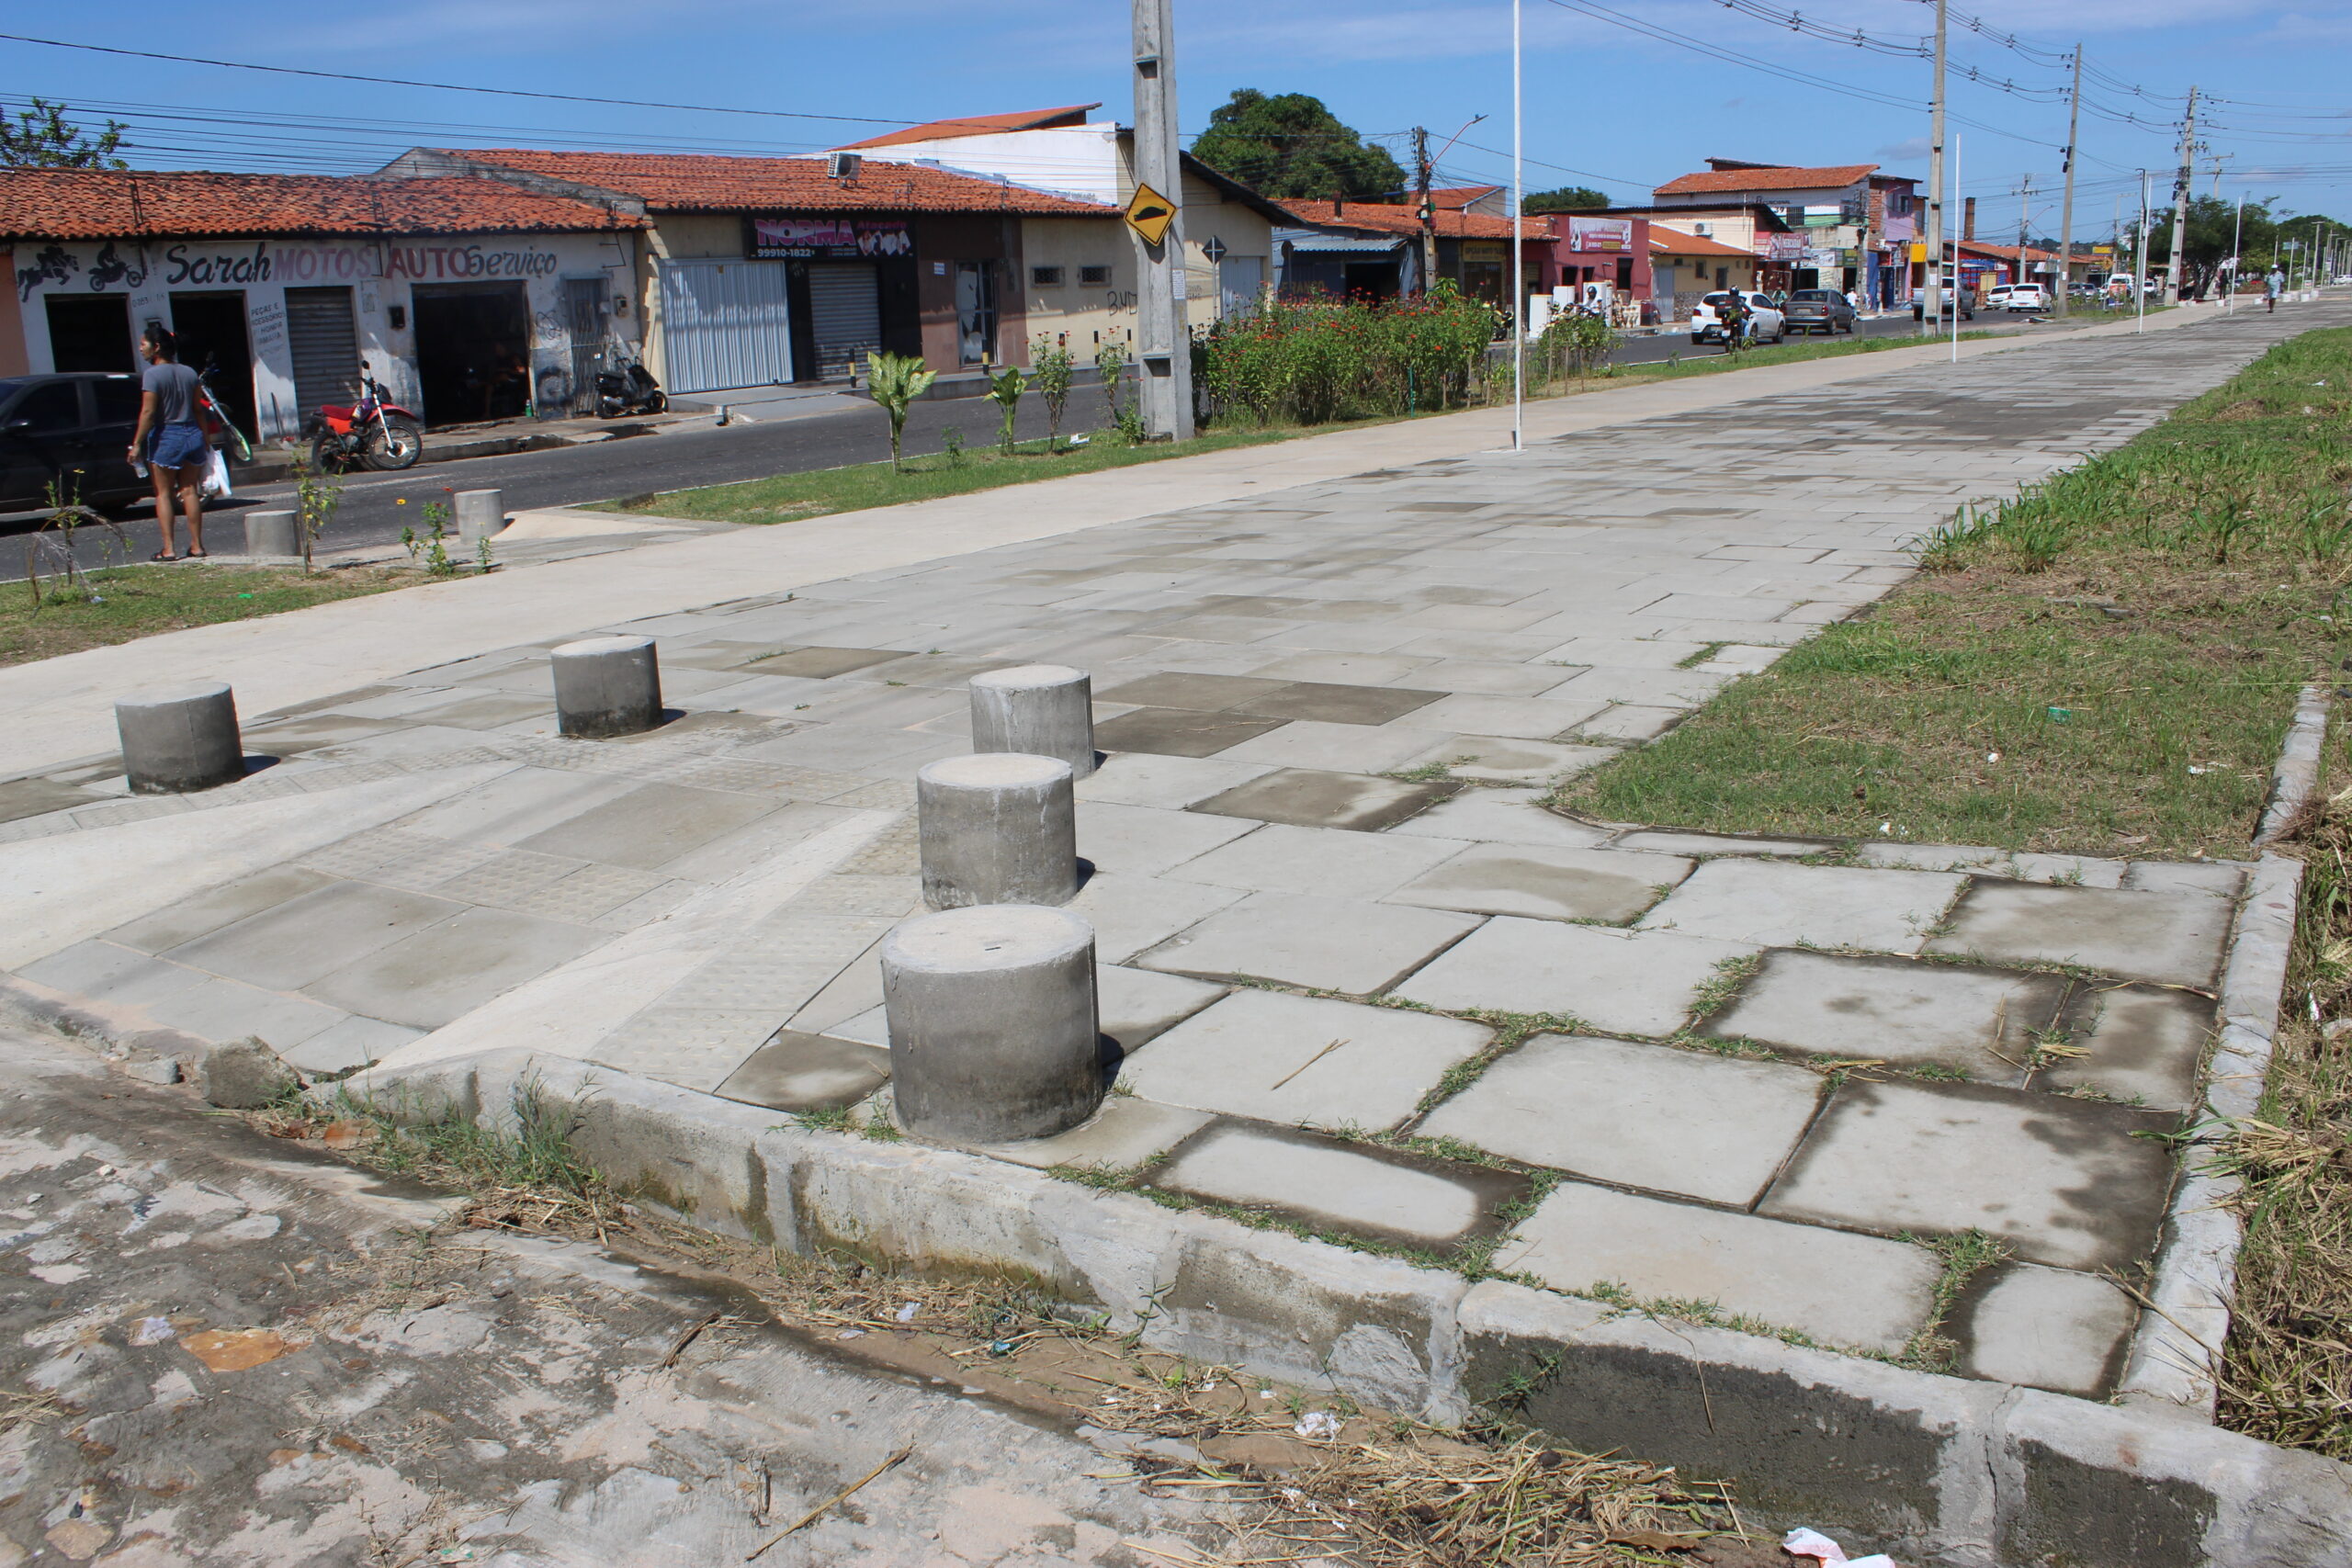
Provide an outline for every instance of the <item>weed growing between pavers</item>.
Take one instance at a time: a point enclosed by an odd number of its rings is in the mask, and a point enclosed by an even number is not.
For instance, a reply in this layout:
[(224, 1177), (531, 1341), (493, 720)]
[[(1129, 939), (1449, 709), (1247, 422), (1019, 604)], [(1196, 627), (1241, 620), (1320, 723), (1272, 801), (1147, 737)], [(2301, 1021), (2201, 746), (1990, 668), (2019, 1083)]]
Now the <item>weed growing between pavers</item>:
[(2233, 1127), (2214, 1163), (2244, 1182), (2232, 1205), (2246, 1226), (2237, 1257), (2232, 1325), (2219, 1373), (2219, 1418), (2225, 1427), (2267, 1440), (2352, 1461), (2352, 1032), (2331, 1038), (2322, 1025), (2352, 1015), (2352, 799), (2331, 799), (2309, 830), (2304, 877), (2282, 1022), (2258, 1116)]
[[(681, 1375), (775, 1324), (871, 1366), (946, 1382), (1058, 1423), (1198, 1446), (1198, 1461), (1145, 1450), (1105, 1460), (1101, 1480), (1154, 1495), (1234, 1505), (1205, 1521), (1230, 1540), (1204, 1566), (1340, 1557), (1368, 1568), (1419, 1568), (1435, 1561), (1478, 1568), (1539, 1562), (1584, 1568), (1629, 1568), (1659, 1562), (1659, 1550), (1745, 1535), (1725, 1483), (1683, 1483), (1672, 1469), (1565, 1450), (1493, 1412), (1457, 1430), (1362, 1407), (1340, 1393), (1300, 1389), (1144, 1347), (1140, 1324), (1128, 1333), (1016, 1281), (923, 1275), (843, 1255), (797, 1256), (667, 1220), (627, 1201), (562, 1145), (563, 1118), (534, 1110), (525, 1096), (523, 1134), (514, 1138), (454, 1122), (408, 1126), (347, 1101), (327, 1108), (291, 1100), (249, 1118), (265, 1132), (477, 1196), (455, 1222), (368, 1259), (366, 1279), (354, 1278), (353, 1319), (434, 1298), (443, 1281), (479, 1270), (479, 1251), (458, 1241), (470, 1226), (595, 1242), (646, 1268), (727, 1280), (758, 1303), (714, 1317), (674, 1344), (661, 1366)], [(43, 1409), (17, 1401), (0, 1415), (3, 1424), (43, 1419)]]
[(2275, 757), (2303, 682), (2341, 663), (2352, 626), (2352, 463), (2341, 434), (2352, 409), (2352, 329), (2326, 329), (2294, 338), (2122, 448), (2030, 488), (2017, 500), (1964, 516), (1919, 544), (1926, 573), (1862, 615), (1795, 647), (1767, 671), (1737, 681), (1668, 735), (1568, 783), (1555, 799), (1606, 817), (1705, 829), (1827, 834), (2141, 857), (2241, 857), (2259, 818)]
[(365, 567), (311, 573), (296, 569), (189, 565), (119, 567), (85, 574), (91, 594), (52, 592), (36, 608), (28, 592), (0, 592), (0, 666), (51, 658), (86, 649), (119, 644), (158, 633), (273, 615), (314, 604), (419, 585), (426, 580), (415, 573)]
[(1932, 1371), (1949, 1371), (1958, 1359), (1959, 1345), (1940, 1332), (1968, 1286), (1981, 1273), (2007, 1260), (2013, 1254), (2006, 1243), (1974, 1229), (1957, 1235), (1928, 1237), (1906, 1234), (1900, 1238), (1936, 1252), (1944, 1266), (1934, 1287), (1929, 1315), (1897, 1358), (1899, 1363)]

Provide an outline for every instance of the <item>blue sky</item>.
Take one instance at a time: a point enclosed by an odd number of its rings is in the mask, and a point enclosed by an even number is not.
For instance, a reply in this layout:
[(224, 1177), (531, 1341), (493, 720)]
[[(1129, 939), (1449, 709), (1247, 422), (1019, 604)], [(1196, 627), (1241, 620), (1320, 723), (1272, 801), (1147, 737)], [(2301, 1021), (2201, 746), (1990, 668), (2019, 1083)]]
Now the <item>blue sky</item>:
[[(1107, 0), (875, 0), (822, 6), (786, 0), (423, 0), (390, 6), (301, 10), (223, 0), (203, 6), (126, 0), (104, 11), (10, 6), (5, 28), (51, 38), (155, 51), (176, 58), (141, 61), (0, 40), (0, 94), (16, 102), (35, 92), (132, 121), (141, 166), (357, 171), (410, 142), (771, 152), (812, 151), (911, 119), (1098, 100), (1125, 118), (1126, 8)], [(1953, 61), (2041, 96), (1955, 81), (1963, 179), (1986, 232), (2013, 231), (2025, 205), (2036, 233), (2055, 231), (2065, 67), (2054, 56), (2083, 39), (2097, 103), (2157, 123), (2151, 130), (2086, 115), (2076, 234), (2104, 234), (2119, 193), (2136, 202), (2139, 166), (2170, 169), (2177, 98), (2193, 83), (2215, 96), (2197, 188), (2238, 193), (2279, 196), (2286, 209), (2352, 213), (2352, 0), (2285, 6), (2245, 0), (1980, 0), (1962, 10), (1996, 35), (2013, 28), (2024, 52), (1955, 24)], [(1874, 163), (1924, 175), (1927, 62), (1815, 38), (1812, 29), (1859, 30), (1895, 50), (1933, 28), (1924, 0), (1825, 0), (1803, 9), (1807, 32), (1756, 16), (1789, 0), (1585, 0), (1668, 35), (1660, 39), (1548, 0), (1525, 6), (1528, 188), (1587, 182), (1626, 200), (1713, 155), (1804, 163)], [(1430, 127), (1440, 143), (1482, 114), (1442, 159), (1442, 175), (1454, 181), (1508, 180), (1510, 7), (1488, 0), (1175, 0), (1181, 91), (1188, 132), (1236, 87), (1314, 93), (1368, 134)], [(770, 110), (768, 115), (621, 109), (246, 73), (191, 63), (189, 56), (509, 88)], [(1698, 40), (1731, 60), (1710, 57), (1667, 39)]]

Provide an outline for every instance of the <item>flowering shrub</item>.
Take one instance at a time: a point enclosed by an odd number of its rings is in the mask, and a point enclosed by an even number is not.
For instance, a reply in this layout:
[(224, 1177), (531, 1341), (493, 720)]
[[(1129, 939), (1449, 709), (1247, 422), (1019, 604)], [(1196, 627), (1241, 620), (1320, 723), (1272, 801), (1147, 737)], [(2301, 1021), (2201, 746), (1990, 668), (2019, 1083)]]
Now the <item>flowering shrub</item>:
[(1261, 422), (1285, 420), (1306, 423), (1461, 405), (1467, 401), (1474, 374), (1497, 330), (1499, 313), (1442, 281), (1426, 297), (1374, 303), (1270, 299), (1252, 311), (1227, 316), (1212, 326), (1200, 345), (1199, 377), (1215, 409), (1227, 413), (1245, 412)]

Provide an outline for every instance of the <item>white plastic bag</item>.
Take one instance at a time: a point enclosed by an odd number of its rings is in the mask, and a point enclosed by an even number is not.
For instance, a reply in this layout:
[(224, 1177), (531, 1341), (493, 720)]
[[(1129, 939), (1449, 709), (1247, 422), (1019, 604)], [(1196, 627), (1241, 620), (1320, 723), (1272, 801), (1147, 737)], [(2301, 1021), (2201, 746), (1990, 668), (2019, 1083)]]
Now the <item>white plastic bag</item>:
[(209, 460), (206, 475), (202, 482), (200, 494), (207, 498), (229, 499), (232, 493), (227, 463), (221, 450), (216, 447), (209, 449)]
[(1810, 1529), (1799, 1528), (1788, 1532), (1782, 1541), (1782, 1550), (1792, 1556), (1815, 1559), (1826, 1568), (1897, 1568), (1891, 1558), (1879, 1554), (1859, 1559), (1848, 1559), (1838, 1542)]

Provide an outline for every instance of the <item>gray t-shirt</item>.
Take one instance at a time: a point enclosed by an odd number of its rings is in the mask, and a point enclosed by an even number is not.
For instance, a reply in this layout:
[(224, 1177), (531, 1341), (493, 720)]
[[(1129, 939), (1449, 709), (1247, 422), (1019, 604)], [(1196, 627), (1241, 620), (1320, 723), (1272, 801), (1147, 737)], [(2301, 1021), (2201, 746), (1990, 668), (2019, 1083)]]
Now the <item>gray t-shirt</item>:
[(142, 375), (142, 389), (157, 395), (156, 422), (158, 425), (197, 423), (198, 377), (193, 369), (182, 364), (165, 361), (150, 366)]

